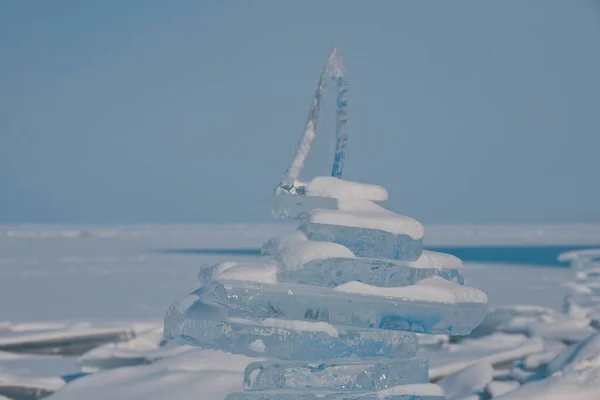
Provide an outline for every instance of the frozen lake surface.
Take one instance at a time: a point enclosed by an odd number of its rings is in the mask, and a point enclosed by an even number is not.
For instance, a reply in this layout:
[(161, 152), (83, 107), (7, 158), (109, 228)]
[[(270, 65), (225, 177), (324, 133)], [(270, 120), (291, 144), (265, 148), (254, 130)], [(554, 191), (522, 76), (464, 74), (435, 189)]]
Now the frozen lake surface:
[[(0, 225), (0, 349), (3, 339), (39, 335), (46, 341), (55, 337), (90, 335), (126, 335), (132, 331), (139, 336), (136, 343), (123, 347), (107, 348), (87, 356), (87, 365), (103, 364), (107, 353), (113, 357), (118, 353), (123, 366), (157, 361), (150, 366), (117, 369), (76, 380), (53, 395), (55, 399), (98, 398), (133, 399), (149, 393), (162, 394), (164, 398), (195, 398), (201, 385), (197, 376), (215, 380), (214, 399), (225, 393), (237, 390), (247, 358), (192, 350), (179, 354), (171, 349), (156, 349), (163, 317), (168, 306), (176, 299), (197, 288), (197, 275), (201, 266), (225, 260), (242, 261), (256, 257), (259, 246), (271, 237), (295, 229), (290, 225), (188, 225), (72, 226)], [(600, 225), (478, 226), (426, 226), (426, 248), (454, 253), (465, 261), (465, 274), (469, 285), (487, 292), (492, 307), (522, 304), (561, 309), (566, 291), (565, 283), (572, 278), (572, 271), (554, 261), (558, 252), (600, 245)], [(53, 355), (18, 355), (0, 350), (0, 389), (21, 379), (40, 380), (39, 386), (53, 392), (65, 383), (58, 377), (80, 372), (82, 363), (76, 364), (74, 357)], [(465, 366), (476, 358), (502, 364), (504, 359), (490, 353), (494, 343), (488, 349), (452, 357), (428, 354), (436, 373), (451, 372), (456, 365)], [(540, 352), (540, 345), (522, 337), (500, 340), (509, 360), (530, 352)], [(172, 384), (167, 377), (158, 380), (142, 391), (141, 386), (150, 374), (158, 374), (157, 370), (178, 370), (181, 386)], [(205, 365), (211, 360), (217, 363), (210, 368)], [(96, 397), (89, 397), (102, 388)]]

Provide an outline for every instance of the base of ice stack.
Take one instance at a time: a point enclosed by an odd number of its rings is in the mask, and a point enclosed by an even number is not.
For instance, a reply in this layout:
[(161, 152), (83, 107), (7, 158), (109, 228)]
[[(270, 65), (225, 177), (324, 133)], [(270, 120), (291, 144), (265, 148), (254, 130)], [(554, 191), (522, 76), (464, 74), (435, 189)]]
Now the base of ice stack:
[(294, 390), (283, 390), (256, 392), (242, 392), (229, 394), (225, 400), (445, 400), (443, 391), (439, 386), (432, 384), (410, 384), (395, 387), (381, 391), (371, 392), (367, 391), (361, 392), (339, 392), (335, 393), (319, 390), (312, 390), (299, 392)]

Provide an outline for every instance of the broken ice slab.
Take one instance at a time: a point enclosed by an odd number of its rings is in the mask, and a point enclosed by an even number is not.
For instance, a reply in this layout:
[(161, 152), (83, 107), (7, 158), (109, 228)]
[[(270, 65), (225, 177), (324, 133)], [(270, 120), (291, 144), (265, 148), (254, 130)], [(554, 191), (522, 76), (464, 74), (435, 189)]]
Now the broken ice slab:
[(343, 391), (377, 391), (405, 384), (429, 383), (428, 364), (427, 360), (410, 358), (402, 359), (353, 359), (330, 360), (320, 363), (311, 363), (292, 361), (285, 362), (277, 361), (255, 362), (248, 365), (245, 372), (245, 390), (251, 391), (258, 390), (283, 389), (317, 389)]
[(418, 349), (418, 343), (416, 335), (407, 332), (335, 327), (324, 322), (313, 322), (270, 319), (255, 321), (225, 317), (224, 320), (213, 320), (214, 314), (206, 316), (206, 305), (197, 296), (191, 295), (186, 301), (192, 304), (188, 307), (181, 308), (177, 303), (170, 308), (165, 319), (164, 336), (166, 340), (206, 348), (219, 349), (233, 353), (256, 357), (268, 357), (292, 360), (315, 360), (334, 359), (344, 357), (409, 357), (415, 354)]
[(374, 392), (363, 391), (341, 392), (335, 392), (316, 389), (299, 391), (300, 390), (281, 390), (251, 391), (229, 394), (225, 400), (445, 400), (443, 391), (438, 385), (427, 383), (419, 384), (408, 384)]
[(464, 277), (460, 269), (454, 268), (423, 268), (411, 266), (410, 263), (417, 262), (396, 261), (379, 259), (359, 258), (332, 258), (310, 262), (303, 269), (295, 270), (282, 270), (277, 273), (277, 279), (281, 282), (288, 282), (311, 285), (334, 287), (348, 282), (357, 281), (376, 286), (387, 287), (394, 287), (412, 285), (421, 280), (435, 276), (460, 284), (464, 284)]
[(290, 188), (286, 188), (278, 186), (272, 199), (272, 214), (275, 219), (298, 219), (306, 217), (314, 209), (330, 209), (334, 210), (338, 208), (338, 199), (353, 199), (368, 200), (376, 202), (383, 202), (387, 200), (388, 194), (384, 188), (376, 185), (347, 181), (331, 176), (321, 176), (313, 178), (309, 183), (295, 182), (294, 186)]
[(309, 240), (338, 243), (350, 249), (355, 256), (374, 258), (404, 260), (416, 260), (421, 256), (424, 228), (419, 222), (411, 218), (391, 212), (370, 201), (362, 200), (338, 200), (338, 210), (317, 209), (312, 211), (300, 228)]
[(461, 260), (449, 254), (430, 251), (423, 251), (420, 258), (415, 261), (377, 259), (367, 258), (358, 258), (346, 247), (336, 243), (315, 241), (308, 240), (302, 232), (298, 231), (270, 239), (262, 248), (262, 255), (271, 257), (279, 262), (277, 280), (283, 282), (291, 282), (332, 287), (352, 281), (358, 281), (377, 286), (387, 286), (391, 287), (411, 285), (422, 279), (434, 276), (438, 276), (461, 284), (465, 282), (461, 271), (462, 265)]
[(89, 328), (85, 328), (57, 330), (57, 331), (2, 337), (0, 339), (0, 351), (6, 351), (16, 353), (45, 354), (80, 355), (94, 348), (106, 343), (115, 342), (121, 342), (129, 340), (136, 336), (136, 332), (129, 328)]
[(321, 321), (334, 325), (407, 331), (419, 333), (465, 335), (482, 322), (487, 311), (487, 297), (478, 289), (461, 286), (438, 277), (433, 277), (418, 282), (414, 285), (395, 288), (384, 288), (353, 282), (333, 288), (286, 283), (275, 284), (247, 281), (224, 280), (214, 282), (194, 292), (201, 300), (222, 305), (227, 311), (229, 317), (251, 319), (277, 318), (290, 320)]

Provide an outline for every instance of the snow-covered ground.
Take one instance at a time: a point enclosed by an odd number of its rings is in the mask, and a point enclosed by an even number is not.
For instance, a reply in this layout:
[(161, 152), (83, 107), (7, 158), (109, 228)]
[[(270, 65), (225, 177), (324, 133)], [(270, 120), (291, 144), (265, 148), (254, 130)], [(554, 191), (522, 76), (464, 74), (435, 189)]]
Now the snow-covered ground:
[[(49, 399), (222, 399), (226, 393), (241, 390), (243, 370), (250, 360), (246, 357), (189, 348), (159, 347), (162, 319), (169, 304), (198, 287), (197, 276), (200, 266), (225, 260), (248, 261), (268, 238), (295, 229), (290, 224), (269, 225), (89, 226), (0, 226), (0, 396), (29, 399), (41, 398), (55, 392)], [(559, 314), (572, 272), (567, 268), (531, 266), (512, 264), (486, 264), (465, 262), (465, 273), (469, 285), (486, 291), (492, 307), (518, 305), (538, 306), (501, 309), (481, 329), (481, 336), (453, 344), (445, 340), (434, 341), (422, 350), (431, 361), (431, 375), (454, 399), (467, 398), (479, 392), (482, 399), (507, 393), (505, 399), (600, 399), (600, 383), (594, 386), (595, 369), (590, 371), (578, 398), (572, 396), (574, 383), (557, 373), (551, 379), (536, 381), (537, 389), (527, 389), (534, 384), (520, 385), (540, 373), (536, 368), (547, 363), (571, 342), (579, 341), (595, 331)], [(426, 226), (427, 246), (474, 245), (482, 246), (557, 245), (572, 246), (600, 244), (600, 225), (506, 226), (448, 226)], [(581, 365), (597, 362), (580, 355)], [(596, 348), (593, 341), (583, 349)], [(82, 371), (90, 376), (79, 377)]]

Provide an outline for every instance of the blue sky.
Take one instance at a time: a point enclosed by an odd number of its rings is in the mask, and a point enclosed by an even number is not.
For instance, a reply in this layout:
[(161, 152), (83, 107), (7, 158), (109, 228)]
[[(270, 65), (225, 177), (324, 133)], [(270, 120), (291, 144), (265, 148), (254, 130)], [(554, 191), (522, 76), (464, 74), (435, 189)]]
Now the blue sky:
[[(293, 154), (322, 65), (332, 46), (343, 48), (349, 84), (349, 137), (345, 178), (384, 185), (390, 193), (389, 208), (427, 222), (553, 222), (600, 221), (600, 109), (600, 2), (585, 1), (535, 0), (479, 1), (179, 1), (66, 1), (40, 2), (13, 0), (0, 3), (0, 222), (269, 222), (269, 198)], [(333, 128), (332, 107), (326, 105), (312, 170), (327, 172)]]

